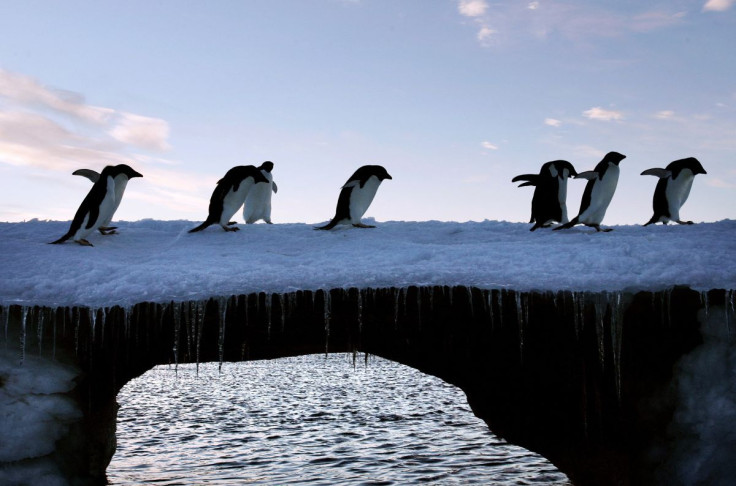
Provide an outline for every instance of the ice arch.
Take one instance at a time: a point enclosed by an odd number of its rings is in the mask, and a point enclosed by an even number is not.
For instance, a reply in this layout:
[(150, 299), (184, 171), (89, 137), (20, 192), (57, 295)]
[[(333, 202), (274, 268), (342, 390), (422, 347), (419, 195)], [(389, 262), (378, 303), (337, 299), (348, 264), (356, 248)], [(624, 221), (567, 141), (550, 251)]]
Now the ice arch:
[(667, 434), (678, 401), (672, 391), (675, 364), (704, 341), (699, 321), (715, 308), (721, 309), (724, 328), (732, 327), (734, 298), (732, 290), (695, 291), (683, 286), (654, 292), (517, 292), (512, 290), (433, 286), (427, 287), (301, 291), (285, 294), (258, 293), (187, 302), (140, 303), (128, 308), (33, 307), (13, 306), (2, 308), (4, 352), (15, 353), (19, 362), (40, 358), (60, 365), (73, 364), (79, 371), (74, 387), (64, 394), (81, 409), (82, 419), (68, 424), (65, 434), (42, 460), (55, 463), (66, 477), (91, 484), (105, 484), (104, 472), (115, 449), (116, 394), (127, 381), (158, 364), (263, 359), (315, 353), (359, 350), (385, 357), (441, 378), (463, 389), (474, 412), (500, 437), (545, 456), (577, 484), (650, 484), (658, 482), (658, 466), (673, 448)]

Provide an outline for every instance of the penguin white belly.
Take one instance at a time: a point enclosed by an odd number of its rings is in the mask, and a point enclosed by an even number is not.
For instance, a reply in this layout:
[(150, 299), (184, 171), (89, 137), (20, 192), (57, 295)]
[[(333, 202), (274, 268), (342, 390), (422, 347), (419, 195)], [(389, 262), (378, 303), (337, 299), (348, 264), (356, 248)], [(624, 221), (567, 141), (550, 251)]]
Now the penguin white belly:
[[(563, 179), (559, 180), (558, 193), (558, 200), (561, 210), (561, 218), (560, 223), (564, 224), (569, 222), (566, 204), (567, 190), (567, 174)], [(567, 169), (565, 169), (565, 174), (567, 173)]]
[(232, 217), (243, 205), (253, 185), (253, 179), (250, 177), (240, 183), (237, 191), (232, 190), (227, 193), (223, 199), (223, 207), (219, 222), (221, 226), (226, 226)]
[(591, 193), (591, 198), (590, 205), (579, 218), (580, 222), (586, 224), (594, 224), (598, 225), (602, 222), (616, 189), (619, 176), (619, 167), (611, 164), (606, 171), (602, 179), (596, 180)]
[(112, 217), (115, 207), (115, 183), (113, 178), (108, 176), (107, 186), (105, 195), (99, 206), (98, 216), (94, 224), (89, 228), (87, 228), (90, 215), (89, 210), (85, 216), (82, 224), (73, 237), (74, 242), (84, 239), (101, 226), (102, 226), (104, 221), (109, 221)]
[(359, 183), (354, 186), (350, 197), (350, 224), (358, 224), (372, 202), (375, 196), (381, 181), (375, 176), (371, 176), (361, 188)]
[(688, 169), (683, 169), (676, 179), (669, 180), (665, 190), (670, 216), (669, 220), (680, 221), (679, 211), (686, 201), (689, 195), (694, 179), (694, 174)]
[(262, 219), (267, 222), (270, 222), (271, 206), (271, 196), (273, 191), (272, 184), (272, 174), (266, 171), (262, 171), (269, 181), (268, 183), (261, 182), (254, 185), (249, 192), (246, 198), (243, 210), (243, 218), (246, 223), (250, 224)]
[(109, 216), (106, 220), (103, 220), (100, 226), (105, 227), (109, 226), (112, 219), (119, 206), (121, 201), (129, 179), (126, 175), (121, 174), (115, 177), (115, 199), (114, 206)]

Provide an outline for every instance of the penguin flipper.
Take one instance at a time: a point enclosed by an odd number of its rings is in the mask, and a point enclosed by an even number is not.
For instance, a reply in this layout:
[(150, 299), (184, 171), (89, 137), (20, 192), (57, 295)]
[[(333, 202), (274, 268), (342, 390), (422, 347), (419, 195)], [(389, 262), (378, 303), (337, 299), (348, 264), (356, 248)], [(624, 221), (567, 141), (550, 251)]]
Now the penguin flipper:
[(277, 193), (278, 188), (277, 187), (276, 183), (274, 182), (272, 182), (272, 187), (273, 193)]
[(525, 181), (530, 181), (528, 182), (536, 181), (539, 177), (539, 175), (535, 174), (524, 174), (516, 176), (512, 180), (512, 182)]
[(519, 185), (518, 187), (532, 186), (536, 186), (537, 185), (536, 181), (527, 181), (529, 182), (525, 182)]
[(99, 179), (100, 174), (97, 172), (91, 169), (80, 169), (75, 171), (71, 174), (81, 176), (88, 178), (91, 182), (96, 183)]
[(597, 179), (599, 175), (598, 172), (594, 171), (587, 171), (579, 173), (573, 178), (577, 179), (581, 179), (592, 180)]
[(655, 176), (659, 178), (664, 178), (669, 177), (673, 174), (670, 170), (659, 168), (653, 168), (644, 171), (639, 175), (650, 175)]

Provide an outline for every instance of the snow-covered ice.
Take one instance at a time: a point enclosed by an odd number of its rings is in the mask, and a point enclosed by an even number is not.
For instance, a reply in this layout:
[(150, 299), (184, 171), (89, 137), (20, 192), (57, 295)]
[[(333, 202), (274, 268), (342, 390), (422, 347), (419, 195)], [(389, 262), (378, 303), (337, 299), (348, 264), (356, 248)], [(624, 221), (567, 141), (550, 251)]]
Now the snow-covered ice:
[(0, 305), (17, 304), (110, 306), (128, 305), (143, 301), (191, 300), (261, 291), (270, 292), (356, 287), (402, 287), (412, 285), (461, 285), (522, 290), (653, 290), (684, 284), (696, 289), (736, 288), (736, 221), (730, 220), (686, 226), (617, 226), (612, 233), (598, 233), (582, 226), (565, 231), (538, 230), (530, 233), (528, 224), (490, 221), (480, 222), (379, 222), (374, 230), (340, 227), (332, 231), (316, 231), (308, 224), (242, 225), (238, 233), (227, 233), (215, 226), (195, 235), (186, 233), (199, 222), (147, 220), (117, 223), (120, 234), (111, 236), (91, 235), (90, 240), (96, 247), (88, 248), (71, 243), (48, 245), (67, 230), (68, 222), (34, 220), (22, 223), (0, 223), (0, 265), (4, 278), (0, 279)]

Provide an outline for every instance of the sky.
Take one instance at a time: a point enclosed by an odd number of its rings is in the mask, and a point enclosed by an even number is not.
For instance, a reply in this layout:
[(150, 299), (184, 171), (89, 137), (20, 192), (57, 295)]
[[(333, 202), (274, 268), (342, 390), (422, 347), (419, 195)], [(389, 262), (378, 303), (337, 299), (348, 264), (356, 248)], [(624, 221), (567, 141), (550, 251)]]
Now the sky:
[[(604, 1), (377, 0), (65, 1), (10, 0), (0, 3), (0, 221), (71, 220), (91, 183), (70, 173), (79, 168), (101, 169), (107, 164), (128, 163), (145, 176), (130, 182), (115, 220), (204, 220), (214, 184), (233, 166), (273, 161), (278, 193), (273, 196), (272, 220), (276, 223), (318, 223), (332, 218), (340, 187), (359, 166), (382, 164), (394, 178), (383, 183), (366, 215), (380, 221), (529, 221), (532, 190), (510, 183), (515, 174), (536, 173), (545, 161), (566, 159), (579, 171), (591, 170), (609, 150), (625, 154), (618, 187), (603, 225), (641, 224), (649, 220), (656, 178), (639, 173), (691, 155), (699, 159), (709, 174), (698, 175), (680, 217), (698, 222), (736, 218), (736, 0)], [(586, 180), (569, 181), (568, 212), (575, 216)]]

